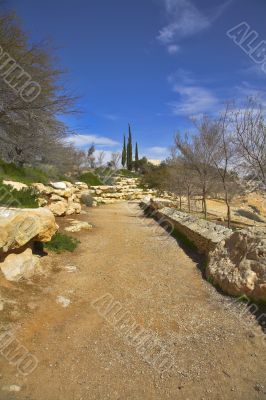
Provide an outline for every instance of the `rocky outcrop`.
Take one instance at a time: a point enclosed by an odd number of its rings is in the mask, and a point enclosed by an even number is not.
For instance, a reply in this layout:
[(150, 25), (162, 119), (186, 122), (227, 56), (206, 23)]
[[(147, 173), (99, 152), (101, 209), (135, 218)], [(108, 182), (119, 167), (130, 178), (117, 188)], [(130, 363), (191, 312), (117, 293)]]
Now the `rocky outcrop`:
[(206, 275), (213, 283), (221, 288), (225, 293), (235, 296), (241, 296), (245, 295), (250, 298), (257, 301), (266, 301), (266, 233), (264, 229), (252, 228), (235, 232), (227, 228), (179, 211), (174, 208), (164, 207), (165, 202), (164, 199), (158, 199), (150, 200), (147, 198), (142, 200), (141, 205), (149, 215), (155, 217), (163, 227), (167, 223), (192, 242), (200, 252), (208, 256), (208, 263), (206, 269)]
[(0, 208), (0, 254), (19, 248), (33, 240), (45, 242), (49, 241), (58, 229), (53, 215), (49, 210), (44, 208), (32, 209), (12, 209)]
[(93, 198), (93, 201), (99, 204), (110, 204), (121, 201), (128, 201), (139, 200), (148, 195), (153, 196), (157, 193), (153, 190), (147, 188), (143, 188), (139, 187), (140, 183), (139, 178), (127, 178), (119, 176), (114, 178), (115, 184), (111, 186), (106, 185), (102, 186), (92, 186), (88, 189), (90, 194)]
[(40, 264), (39, 257), (33, 255), (31, 247), (34, 241), (48, 242), (56, 232), (58, 228), (55, 221), (54, 215), (47, 208), (31, 209), (10, 209), (0, 208), (0, 268), (6, 279), (13, 281), (17, 281), (23, 278), (28, 278), (40, 271)]
[(238, 296), (245, 295), (255, 300), (259, 300), (266, 301), (266, 231), (250, 228), (248, 229), (239, 231), (234, 233), (228, 238), (220, 242), (215, 249), (209, 256), (209, 261), (206, 272), (208, 277), (225, 292), (231, 295)]
[(39, 205), (49, 208), (55, 216), (62, 216), (75, 214), (79, 214), (81, 211), (81, 202), (86, 205), (91, 206), (95, 206), (105, 204), (112, 204), (119, 201), (128, 201), (142, 199), (144, 195), (154, 196), (156, 192), (153, 190), (139, 187), (140, 181), (138, 178), (126, 178), (119, 176), (113, 178), (115, 185), (109, 185), (94, 186), (88, 187), (84, 182), (76, 182), (73, 184), (69, 182), (52, 182), (47, 186), (40, 183), (36, 183), (32, 185), (39, 193)]
[(36, 183), (32, 185), (39, 193), (39, 205), (47, 207), (55, 216), (62, 216), (75, 214), (79, 214), (81, 211), (80, 198), (84, 190), (88, 190), (88, 186), (84, 183), (77, 182), (77, 184), (72, 184), (69, 182), (55, 182), (50, 184), (50, 186), (46, 186), (40, 183)]

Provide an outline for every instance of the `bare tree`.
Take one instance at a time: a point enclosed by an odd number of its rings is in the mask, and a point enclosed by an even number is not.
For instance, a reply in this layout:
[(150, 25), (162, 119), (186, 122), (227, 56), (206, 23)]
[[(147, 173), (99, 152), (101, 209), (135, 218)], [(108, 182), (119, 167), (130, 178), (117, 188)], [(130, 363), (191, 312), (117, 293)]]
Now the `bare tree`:
[(102, 151), (98, 153), (97, 160), (97, 165), (98, 167), (102, 167), (103, 166), (106, 155), (105, 151)]
[(87, 160), (90, 168), (95, 168), (95, 152), (96, 150), (94, 144), (92, 144), (88, 150), (87, 153)]
[(266, 185), (266, 127), (263, 115), (262, 106), (257, 101), (252, 98), (249, 98), (246, 104), (241, 108), (233, 112), (233, 119), (235, 131), (235, 137), (238, 153), (242, 161), (242, 165), (244, 169)]
[[(59, 148), (60, 140), (67, 136), (70, 132), (64, 125), (57, 120), (57, 114), (72, 113), (75, 99), (66, 92), (63, 86), (58, 85), (58, 81), (64, 72), (56, 67), (48, 45), (43, 43), (38, 45), (30, 45), (27, 37), (21, 28), (16, 16), (12, 13), (0, 15), (0, 41), (1, 45), (0, 56), (0, 96), (1, 100), (0, 119), (0, 138), (4, 148), (1, 152), (1, 157), (19, 164), (38, 162), (41, 157), (49, 156), (50, 148), (54, 145)], [(23, 87), (28, 78), (38, 83), (41, 89), (40, 94), (31, 102), (24, 101), (17, 88)]]
[(118, 152), (112, 152), (111, 157), (111, 162), (110, 160), (109, 165), (111, 168), (118, 169), (121, 163), (121, 154)]
[(230, 107), (228, 103), (224, 112), (220, 114), (220, 117), (216, 120), (212, 121), (209, 119), (205, 119), (204, 130), (205, 128), (205, 133), (204, 137), (208, 139), (209, 142), (213, 141), (215, 145), (211, 154), (211, 163), (216, 168), (217, 176), (220, 180), (222, 189), (224, 193), (224, 198), (227, 209), (227, 216), (228, 228), (231, 224), (231, 202), (236, 192), (236, 179), (237, 175), (232, 172), (233, 160), (234, 160), (236, 151), (231, 130)]
[(198, 135), (191, 135), (190, 138), (186, 134), (183, 140), (179, 132), (175, 137), (175, 144), (176, 148), (180, 153), (191, 170), (197, 174), (198, 179), (198, 183), (201, 189), (203, 210), (205, 218), (207, 219), (207, 196), (211, 191), (212, 183), (215, 178), (214, 170), (212, 166), (212, 160), (215, 144), (212, 138), (208, 133), (206, 126), (208, 122), (206, 116), (201, 123), (197, 125), (198, 131)]

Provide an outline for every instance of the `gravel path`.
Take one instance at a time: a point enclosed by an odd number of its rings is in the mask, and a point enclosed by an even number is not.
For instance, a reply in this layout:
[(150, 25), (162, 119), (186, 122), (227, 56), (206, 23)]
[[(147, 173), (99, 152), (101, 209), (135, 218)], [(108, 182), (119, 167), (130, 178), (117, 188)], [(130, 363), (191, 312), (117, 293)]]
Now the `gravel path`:
[[(144, 399), (225, 400), (249, 400), (266, 398), (265, 358), (265, 341), (260, 328), (249, 314), (243, 315), (243, 306), (236, 305), (228, 298), (219, 294), (209, 283), (203, 280), (197, 264), (197, 257), (187, 253), (152, 220), (144, 217), (136, 204), (121, 203), (90, 210), (88, 215), (79, 216), (79, 220), (87, 220), (95, 226), (91, 232), (85, 231), (76, 235), (82, 241), (77, 250), (72, 254), (54, 256), (52, 260), (54, 271), (46, 280), (28, 287), (21, 287), (21, 303), (33, 302), (32, 310), (24, 312), (16, 335), (19, 341), (31, 351), (39, 361), (37, 369), (29, 376), (23, 377), (1, 357), (0, 364), (2, 371), (1, 386), (18, 385), (22, 388), (16, 393), (0, 390), (0, 400), (106, 400)], [(63, 300), (70, 299), (70, 305)], [(52, 262), (49, 255), (47, 262)]]

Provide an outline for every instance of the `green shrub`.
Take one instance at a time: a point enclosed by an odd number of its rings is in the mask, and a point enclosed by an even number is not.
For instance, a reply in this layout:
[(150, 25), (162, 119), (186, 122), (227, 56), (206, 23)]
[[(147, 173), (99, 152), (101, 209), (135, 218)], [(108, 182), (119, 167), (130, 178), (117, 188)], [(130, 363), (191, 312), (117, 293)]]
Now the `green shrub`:
[(17, 208), (38, 208), (39, 206), (38, 202), (37, 193), (34, 189), (30, 188), (25, 188), (19, 191), (10, 187), (12, 186), (5, 185), (0, 182), (0, 206), (10, 207)]
[(83, 193), (81, 197), (81, 203), (87, 206), (88, 207), (92, 207), (93, 205), (94, 200), (91, 194), (87, 193)]
[(122, 169), (118, 171), (118, 174), (121, 176), (131, 178), (135, 178), (139, 177), (139, 174), (135, 173), (137, 172), (130, 171), (126, 169)]
[(103, 183), (100, 178), (100, 177), (91, 172), (87, 172), (79, 176), (78, 180), (85, 183), (89, 186), (98, 186), (103, 185)]
[(263, 222), (265, 221), (261, 219), (257, 214), (247, 210), (239, 209), (238, 209), (236, 213), (237, 215), (247, 218), (256, 222)]
[(37, 168), (27, 166), (25, 167), (20, 167), (12, 163), (7, 163), (0, 159), (0, 178), (3, 179), (17, 181), (27, 184), (29, 184), (37, 182), (44, 183), (44, 184), (48, 182), (49, 178), (47, 174), (41, 170)]
[(250, 298), (244, 294), (245, 295), (242, 295), (236, 298), (236, 299), (238, 302), (242, 302), (246, 303), (250, 302)]
[(59, 233), (57, 233), (52, 237), (51, 241), (44, 244), (44, 247), (51, 251), (58, 253), (60, 253), (64, 251), (73, 252), (76, 248), (79, 243), (80, 243), (78, 239)]

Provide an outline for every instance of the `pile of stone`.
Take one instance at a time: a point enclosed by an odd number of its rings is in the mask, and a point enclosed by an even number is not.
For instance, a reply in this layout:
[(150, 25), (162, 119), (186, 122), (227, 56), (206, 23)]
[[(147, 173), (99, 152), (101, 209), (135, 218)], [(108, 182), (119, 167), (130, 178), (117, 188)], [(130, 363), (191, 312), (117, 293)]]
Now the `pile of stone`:
[(79, 214), (81, 210), (81, 201), (86, 204), (89, 197), (91, 200), (91, 206), (96, 206), (104, 204), (112, 204), (116, 202), (134, 200), (138, 200), (146, 196), (153, 196), (157, 193), (149, 188), (144, 189), (139, 187), (140, 181), (138, 178), (134, 178), (114, 177), (115, 185), (88, 186), (84, 183), (80, 182), (75, 182), (75, 184), (68, 182), (52, 182), (47, 186), (40, 183), (36, 183), (32, 185), (39, 192), (39, 205), (48, 207), (52, 211), (55, 216), (62, 216), (75, 214)]
[[(78, 214), (81, 212), (81, 203), (92, 206), (97, 206), (103, 204), (112, 204), (116, 202), (138, 200), (143, 198), (143, 196), (147, 196), (151, 197), (156, 195), (156, 191), (146, 188), (141, 188), (139, 178), (129, 178), (118, 176), (113, 178), (115, 185), (110, 185), (92, 186), (88, 187), (87, 183), (79, 182), (71, 183), (66, 181), (58, 182), (50, 182), (48, 186), (41, 183), (35, 183), (31, 185), (38, 193), (39, 207), (47, 207), (54, 215), (58, 217), (67, 215)], [(21, 190), (28, 187), (27, 185), (16, 182), (8, 181), (5, 183), (17, 190)]]
[(67, 215), (78, 214), (81, 212), (81, 208), (80, 199), (84, 191), (88, 190), (88, 186), (82, 182), (77, 182), (73, 184), (69, 182), (51, 182), (49, 186), (39, 183), (32, 184), (32, 188), (33, 186), (39, 194), (39, 206), (45, 206), (56, 216), (63, 216)]
[(255, 300), (266, 301), (266, 234), (265, 230), (254, 228), (234, 232), (229, 238), (220, 242), (214, 251), (209, 254), (209, 261), (206, 272), (208, 277), (225, 292), (231, 295), (238, 296), (245, 295), (250, 298)]
[(129, 201), (138, 200), (143, 198), (143, 196), (154, 196), (156, 192), (154, 190), (145, 188), (145, 189), (139, 187), (140, 183), (139, 178), (135, 178), (115, 177), (115, 184), (111, 186), (110, 185), (100, 186), (91, 186), (88, 191), (93, 198), (93, 200), (97, 205), (102, 204), (112, 204), (119, 201)]
[(58, 229), (58, 227), (55, 222), (55, 218), (51, 211), (45, 208), (31, 209), (12, 209), (0, 208), (0, 268), (6, 279), (13, 281), (17, 281), (23, 278), (29, 278), (36, 273), (41, 271), (40, 258), (32, 252), (33, 245), (35, 241), (45, 242), (49, 242)]

